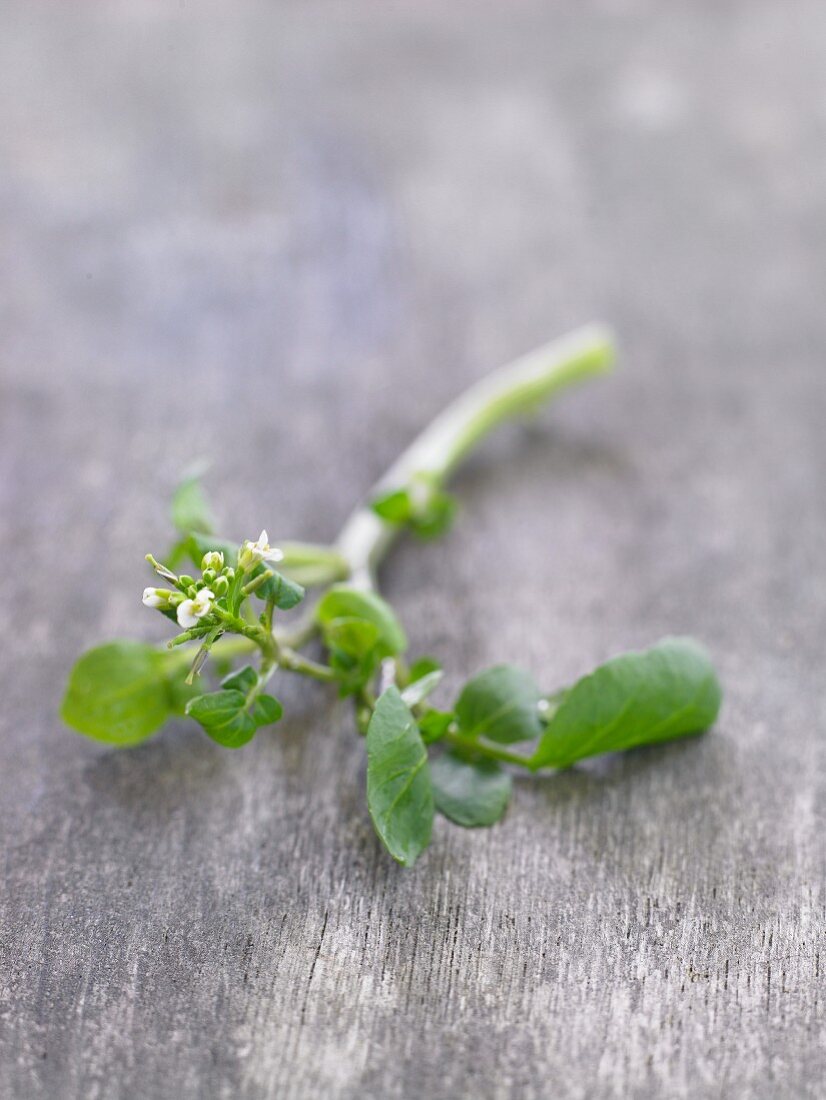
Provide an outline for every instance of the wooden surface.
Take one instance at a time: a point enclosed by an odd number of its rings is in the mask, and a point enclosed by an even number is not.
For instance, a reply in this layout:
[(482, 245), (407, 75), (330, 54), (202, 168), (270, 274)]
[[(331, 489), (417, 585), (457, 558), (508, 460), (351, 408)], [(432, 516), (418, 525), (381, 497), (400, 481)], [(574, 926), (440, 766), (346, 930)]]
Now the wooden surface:
[[(0, 15), (0, 561), (4, 630), (0, 741), (0, 1095), (16, 1098), (376, 1098), (822, 1097), (824, 1085), (824, 683), (826, 499), (826, 208), (826, 16), (819, 2), (393, 3), (10, 2)], [(165, 636), (140, 601), (146, 551), (166, 548), (166, 496), (192, 457), (213, 456), (209, 482), (229, 534), (331, 538), (351, 504), (431, 414), (483, 371), (593, 316), (614, 324), (624, 352), (616, 377), (567, 398), (537, 425), (497, 437), (461, 477), (462, 521), (442, 545), (402, 545), (383, 575), (417, 649), (444, 658), (453, 684), (485, 664), (511, 657), (553, 687), (612, 653), (676, 631), (697, 634), (715, 653), (728, 693), (720, 725), (705, 739), (598, 762), (549, 779), (520, 781), (506, 821), (476, 834), (439, 822), (430, 852), (407, 873), (380, 851), (364, 808), (364, 756), (347, 708), (314, 686), (283, 689), (288, 719), (237, 754), (221, 751), (184, 723), (134, 752), (112, 753), (63, 730), (55, 714), (67, 670), (81, 648), (115, 635)]]

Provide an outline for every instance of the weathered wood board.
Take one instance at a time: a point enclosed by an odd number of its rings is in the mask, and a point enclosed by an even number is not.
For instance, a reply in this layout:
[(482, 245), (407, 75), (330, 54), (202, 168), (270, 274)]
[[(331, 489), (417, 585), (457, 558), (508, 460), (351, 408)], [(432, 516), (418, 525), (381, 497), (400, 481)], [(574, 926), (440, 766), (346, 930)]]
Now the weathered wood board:
[[(400, 1098), (823, 1097), (824, 1091), (826, 492), (826, 159), (826, 9), (815, 1), (657, 4), (651, 0), (575, 3), (190, 3), (156, 0), (64, 4), (11, 0), (0, 12), (0, 596), (5, 621), (0, 718), (0, 1095), (18, 1100)], [(481, 666), (509, 656), (555, 686), (610, 654), (674, 632), (697, 634), (715, 653), (728, 691), (723, 717), (711, 736), (521, 783), (504, 824), (475, 834), (440, 822), (431, 850), (409, 873), (379, 850), (364, 807), (363, 750), (346, 707), (312, 686), (285, 690), (286, 722), (232, 755), (183, 724), (120, 756), (69, 734), (55, 716), (66, 672), (81, 648), (110, 636), (164, 634), (140, 603), (146, 551), (166, 548), (166, 496), (191, 458), (211, 455), (210, 485), (229, 534), (330, 538), (354, 501), (426, 420), (483, 371), (593, 316), (612, 322), (623, 346), (617, 376), (564, 399), (542, 422), (494, 439), (461, 477), (462, 519), (444, 544), (402, 545), (383, 575), (418, 650), (442, 656), (455, 683)]]

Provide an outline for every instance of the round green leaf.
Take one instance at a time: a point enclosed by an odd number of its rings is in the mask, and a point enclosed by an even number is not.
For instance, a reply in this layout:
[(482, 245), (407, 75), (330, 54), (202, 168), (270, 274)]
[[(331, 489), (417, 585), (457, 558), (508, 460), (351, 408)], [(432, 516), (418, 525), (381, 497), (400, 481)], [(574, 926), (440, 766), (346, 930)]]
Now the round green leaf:
[(345, 585), (338, 585), (330, 589), (321, 599), (316, 608), (316, 618), (325, 634), (329, 625), (338, 619), (359, 619), (372, 624), (378, 629), (376, 648), (378, 657), (392, 656), (403, 652), (407, 646), (407, 640), (403, 629), (391, 607), (378, 595)]
[(139, 743), (157, 731), (176, 710), (176, 695), (169, 678), (180, 668), (169, 656), (147, 645), (131, 641), (116, 641), (90, 650), (81, 657), (72, 669), (61, 708), (61, 716), (67, 724), (82, 734), (109, 744), (124, 747)]

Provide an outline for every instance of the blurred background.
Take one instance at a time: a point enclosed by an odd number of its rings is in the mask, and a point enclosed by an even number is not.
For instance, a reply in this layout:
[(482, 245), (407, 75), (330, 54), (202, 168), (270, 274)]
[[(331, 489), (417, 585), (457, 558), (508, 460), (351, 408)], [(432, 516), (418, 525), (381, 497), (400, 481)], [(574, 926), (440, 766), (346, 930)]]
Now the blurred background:
[[(7, 863), (0, 907), (0, 1087), (15, 1096), (543, 1096), (711, 1096), (815, 1096), (825, 1067), (822, 1039), (825, 568), (826, 10), (813, 0), (495, 2), (8, 0), (0, 14), (0, 600), (5, 611), (0, 808)], [(287, 688), (284, 730), (228, 755), (182, 724), (136, 752), (115, 755), (61, 729), (56, 713), (66, 672), (81, 649), (115, 635), (163, 636), (140, 602), (147, 552), (168, 545), (167, 497), (193, 458), (213, 460), (207, 483), (228, 536), (331, 540), (351, 506), (428, 419), (475, 377), (591, 318), (612, 324), (621, 350), (616, 376), (567, 396), (537, 425), (493, 439), (458, 481), (463, 516), (445, 543), (402, 546), (383, 575), (418, 650), (437, 653), (458, 680), (507, 655), (554, 687), (611, 654), (672, 633), (695, 633), (713, 650), (728, 691), (720, 726), (702, 742), (645, 751), (521, 787), (506, 821), (485, 838), (444, 825), (416, 871), (401, 875), (377, 849), (363, 806), (363, 761), (347, 712), (311, 688)]]

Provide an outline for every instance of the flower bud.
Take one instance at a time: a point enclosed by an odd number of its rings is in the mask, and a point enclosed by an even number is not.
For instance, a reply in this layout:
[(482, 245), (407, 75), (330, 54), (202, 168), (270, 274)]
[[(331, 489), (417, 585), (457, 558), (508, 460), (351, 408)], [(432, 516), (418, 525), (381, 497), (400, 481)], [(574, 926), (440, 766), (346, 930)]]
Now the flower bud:
[(215, 580), (211, 586), (217, 597), (225, 595), (229, 587), (229, 580), (224, 576), (220, 576)]
[(174, 573), (161, 563), (156, 560), (152, 554), (146, 554), (145, 558), (153, 567), (157, 573), (167, 580), (177, 583), (178, 579)]
[(204, 583), (209, 585), (213, 583), (216, 578), (216, 573), (214, 569), (208, 568), (204, 569), (202, 578)]
[(150, 587), (146, 587), (143, 592), (142, 601), (144, 605), (156, 609), (165, 610), (172, 606), (172, 597), (176, 594), (169, 590), (160, 588)]
[(181, 589), (185, 591), (188, 591), (190, 587), (194, 585), (194, 579), (191, 575), (181, 574), (178, 582)]
[(209, 551), (203, 557), (201, 564), (201, 568), (203, 572), (212, 571), (216, 574), (221, 572), (224, 566), (224, 556), (222, 552), (218, 551)]

